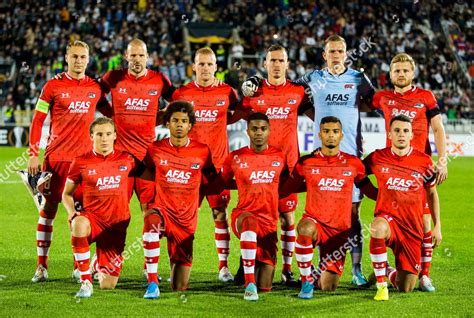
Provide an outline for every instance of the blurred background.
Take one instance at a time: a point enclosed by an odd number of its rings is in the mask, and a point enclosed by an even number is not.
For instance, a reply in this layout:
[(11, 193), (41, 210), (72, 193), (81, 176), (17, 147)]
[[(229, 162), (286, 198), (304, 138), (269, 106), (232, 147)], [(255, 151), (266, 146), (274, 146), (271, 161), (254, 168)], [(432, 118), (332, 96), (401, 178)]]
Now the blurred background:
[(466, 0), (436, 1), (415, 0), (407, 1), (331, 1), (249, 0), (219, 1), (215, 0), (147, 1), (66, 0), (62, 1), (0, 1), (0, 40), (0, 126), (4, 128), (24, 127), (23, 136), (0, 133), (0, 142), (16, 139), (15, 144), (27, 144), (26, 132), (31, 120), (36, 101), (45, 82), (56, 74), (66, 70), (64, 56), (67, 43), (78, 38), (91, 46), (91, 58), (87, 73), (93, 77), (100, 77), (108, 71), (127, 66), (122, 56), (127, 43), (134, 38), (141, 38), (147, 43), (150, 56), (149, 67), (165, 73), (177, 87), (193, 79), (191, 66), (194, 50), (209, 45), (216, 53), (218, 65), (216, 76), (237, 89), (245, 78), (258, 73), (264, 75), (263, 60), (266, 48), (272, 44), (281, 44), (287, 48), (290, 62), (289, 78), (294, 79), (315, 68), (323, 67), (322, 51), (325, 38), (332, 34), (339, 34), (347, 40), (348, 49), (347, 65), (365, 72), (378, 90), (391, 86), (388, 73), (390, 60), (397, 52), (406, 52), (412, 55), (417, 63), (416, 74), (416, 85), (433, 90), (443, 113), (444, 122), (448, 132), (471, 132), (474, 117), (472, 85), (474, 76), (473, 2)]

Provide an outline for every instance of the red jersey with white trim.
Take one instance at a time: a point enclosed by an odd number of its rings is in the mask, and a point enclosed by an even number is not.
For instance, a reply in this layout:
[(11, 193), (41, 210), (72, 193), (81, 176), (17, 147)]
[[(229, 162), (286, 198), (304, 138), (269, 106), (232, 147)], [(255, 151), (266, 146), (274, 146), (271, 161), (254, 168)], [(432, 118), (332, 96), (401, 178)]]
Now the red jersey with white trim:
[(35, 110), (46, 114), (50, 111), (51, 116), (49, 136), (45, 154), (46, 157), (53, 161), (67, 161), (71, 162), (75, 157), (88, 151), (92, 148), (90, 140), (89, 130), (89, 126), (93, 121), (97, 104), (101, 98), (106, 99), (97, 81), (87, 76), (80, 80), (75, 79), (66, 73), (59, 79), (52, 79), (48, 81), (43, 88)]
[(387, 136), (390, 129), (390, 120), (397, 115), (404, 115), (408, 117), (412, 120), (412, 126), (414, 137), (411, 144), (414, 148), (431, 156), (431, 150), (430, 143), (428, 138), (430, 122), (431, 118), (439, 114), (439, 110), (436, 99), (431, 91), (414, 86), (403, 95), (391, 90), (378, 91), (374, 96), (372, 105), (374, 109), (382, 111), (384, 116), (387, 135), (386, 146), (390, 147), (391, 143)]
[(188, 138), (188, 143), (184, 146), (178, 147), (173, 145), (168, 137), (150, 144), (145, 160), (146, 166), (154, 171), (155, 175), (155, 183), (156, 193), (154, 203), (154, 207), (158, 208), (162, 213), (166, 213), (167, 217), (177, 224), (194, 232), (197, 225), (197, 215), (199, 203), (199, 193), (202, 180), (202, 170), (212, 166), (211, 154), (208, 146)]
[(403, 156), (398, 156), (389, 148), (376, 150), (364, 159), (367, 174), (374, 174), (377, 180), (378, 186), (378, 196), (374, 215), (387, 214), (394, 218), (407, 234), (408, 233), (418, 239), (422, 239), (423, 235), (423, 222), (424, 194), (425, 188), (436, 186), (436, 175), (433, 169), (431, 157), (411, 147), (407, 155)]
[(244, 97), (242, 101), (242, 106), (244, 110), (264, 113), (270, 118), (270, 127), (271, 131), (269, 139), (269, 145), (280, 149), (287, 155), (288, 165), (291, 173), (299, 158), (298, 135), (297, 125), (298, 123), (298, 107), (307, 100), (306, 99), (303, 86), (294, 84), (287, 80), (284, 84), (278, 85), (272, 85), (265, 79), (253, 97)]
[(227, 111), (233, 109), (238, 99), (238, 95), (234, 89), (226, 84), (215, 86), (201, 87), (194, 81), (181, 87), (174, 92), (172, 96), (172, 100), (183, 100), (192, 103), (195, 111), (196, 122), (189, 134), (189, 138), (208, 145), (211, 151), (212, 156), (212, 160), (217, 170), (220, 170), (226, 157), (229, 152), (227, 133)]
[(116, 124), (117, 134), (116, 148), (130, 153), (140, 160), (143, 160), (147, 151), (148, 147), (156, 138), (155, 132), (156, 118), (159, 107), (159, 99), (163, 94), (167, 94), (171, 87), (171, 81), (162, 73), (147, 69), (145, 74), (138, 78), (130, 74), (127, 69), (121, 69), (108, 72), (101, 79), (101, 83), (104, 87), (106, 91), (110, 91), (112, 96), (113, 118)]
[(222, 178), (227, 184), (235, 176), (238, 192), (238, 202), (232, 213), (249, 212), (255, 214), (263, 223), (276, 227), (278, 220), (278, 199), (279, 201), (278, 189), (282, 172), (287, 169), (286, 156), (282, 151), (269, 145), (266, 150), (258, 153), (253, 149), (249, 147), (244, 147), (229, 154), (226, 159), (222, 171)]
[(70, 167), (68, 175), (68, 181), (82, 185), (83, 189), (83, 203), (84, 213), (89, 214), (93, 214), (106, 224), (111, 226), (120, 222), (130, 219), (129, 200), (129, 192), (128, 188), (129, 176), (136, 168), (136, 159), (128, 153), (115, 150), (114, 152), (106, 156), (91, 151), (74, 159)]
[(355, 182), (361, 182), (365, 177), (365, 168), (361, 160), (355, 156), (340, 151), (336, 156), (325, 156), (320, 149), (311, 154), (302, 157), (296, 166), (294, 174), (294, 178), (304, 178), (306, 181), (307, 192), (306, 199), (305, 214), (316, 220), (320, 223), (331, 228), (343, 231), (351, 228), (352, 190)]

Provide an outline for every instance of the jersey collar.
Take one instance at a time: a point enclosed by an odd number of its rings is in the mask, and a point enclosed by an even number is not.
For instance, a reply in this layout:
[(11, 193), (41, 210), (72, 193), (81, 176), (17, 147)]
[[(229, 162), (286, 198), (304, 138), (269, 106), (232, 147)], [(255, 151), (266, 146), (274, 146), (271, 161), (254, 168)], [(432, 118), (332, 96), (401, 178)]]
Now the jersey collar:
[(410, 156), (413, 150), (413, 148), (411, 145), (410, 148), (408, 152), (406, 152), (408, 153), (402, 156), (400, 156), (394, 153), (392, 149), (390, 147), (390, 151), (392, 155), (393, 156), (397, 158), (404, 158)]
[(275, 89), (279, 89), (277, 88), (283, 87), (287, 84), (287, 80), (285, 78), (285, 80), (282, 84), (278, 85), (274, 85), (270, 83), (269, 83), (268, 79), (265, 79), (264, 83), (270, 88)]
[(86, 74), (84, 77), (85, 78), (80, 79), (76, 79), (71, 76), (66, 72), (64, 72), (64, 76), (67, 80), (76, 82), (81, 83), (83, 83), (88, 78)]
[(194, 86), (199, 89), (204, 91), (206, 90), (210, 90), (213, 86), (212, 84), (208, 86), (202, 86), (197, 83), (197, 81), (193, 81)]
[(105, 159), (114, 154), (115, 154), (115, 150), (114, 150), (109, 154), (105, 156), (96, 152), (93, 150), (92, 149), (93, 154), (97, 157), (100, 158)]
[(129, 70), (127, 68), (127, 75), (132, 79), (136, 80), (140, 80), (147, 77), (148, 73), (148, 69), (146, 67), (145, 72), (142, 76), (141, 76), (137, 78), (135, 75), (131, 74)]
[(183, 146), (176, 146), (171, 143), (171, 139), (169, 137), (168, 140), (169, 145), (173, 148), (188, 147), (190, 143), (191, 140), (188, 136), (188, 140), (187, 143)]
[(414, 85), (412, 85), (412, 88), (404, 93), (404, 94), (399, 93), (394, 90), (393, 91), (394, 95), (403, 96), (411, 95), (411, 94), (415, 93), (415, 92), (417, 89), (418, 88)]

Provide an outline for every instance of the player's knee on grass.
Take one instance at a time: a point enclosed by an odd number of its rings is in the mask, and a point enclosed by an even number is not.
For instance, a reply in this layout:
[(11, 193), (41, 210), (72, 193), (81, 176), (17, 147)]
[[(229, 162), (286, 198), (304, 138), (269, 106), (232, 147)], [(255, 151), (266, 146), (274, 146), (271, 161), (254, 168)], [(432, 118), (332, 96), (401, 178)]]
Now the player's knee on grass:
[(275, 267), (265, 263), (257, 262), (256, 267), (255, 275), (258, 289), (262, 291), (263, 292), (267, 292), (271, 291), (272, 287), (272, 283), (274, 276), (275, 271)]
[(80, 237), (84, 237), (89, 235), (91, 231), (91, 228), (89, 219), (84, 216), (79, 215), (72, 220), (71, 225), (71, 231), (73, 236)]
[(220, 222), (226, 221), (227, 218), (226, 207), (219, 207), (217, 208), (213, 208), (212, 211), (214, 221), (222, 221)]
[(431, 215), (429, 214), (424, 214), (423, 217), (423, 230), (425, 234), (431, 230)]
[(298, 223), (297, 230), (298, 235), (301, 235), (313, 237), (313, 238), (316, 237), (317, 233), (317, 229), (314, 223), (314, 222), (311, 221), (306, 219), (303, 219)]
[(334, 292), (338, 286), (339, 282), (339, 275), (336, 274), (328, 271), (324, 271), (321, 275), (320, 280), (320, 287), (322, 291), (329, 292)]
[(377, 217), (372, 221), (371, 226), (371, 236), (375, 238), (386, 238), (390, 237), (390, 227), (388, 223), (385, 219), (380, 217)]
[(191, 268), (192, 267), (188, 266), (177, 264), (173, 264), (172, 266), (171, 279), (171, 288), (175, 291), (184, 291), (188, 289), (189, 280), (190, 276)]
[(114, 276), (103, 273), (100, 273), (99, 276), (99, 283), (100, 289), (113, 289), (116, 287), (118, 280), (119, 277), (118, 276)]
[(400, 270), (397, 273), (396, 281), (397, 285), (397, 289), (401, 292), (406, 293), (412, 292), (414, 289), (416, 285), (418, 278), (418, 276), (412, 273), (406, 271)]
[(290, 226), (294, 224), (294, 212), (286, 212), (284, 213), (279, 213), (279, 217), (280, 221), (282, 227), (285, 227)]

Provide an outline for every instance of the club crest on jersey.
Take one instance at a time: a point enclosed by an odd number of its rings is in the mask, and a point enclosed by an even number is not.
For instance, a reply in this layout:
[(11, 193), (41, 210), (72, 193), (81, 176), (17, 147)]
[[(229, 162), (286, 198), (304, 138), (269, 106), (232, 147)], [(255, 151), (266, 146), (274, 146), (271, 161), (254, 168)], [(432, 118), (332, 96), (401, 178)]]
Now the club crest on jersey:
[(412, 174), (411, 175), (416, 178), (420, 178), (421, 176), (421, 174), (417, 172), (412, 172)]
[(119, 167), (119, 171), (126, 171), (128, 169), (126, 165), (120, 165)]
[(247, 162), (242, 162), (244, 163), (240, 163), (240, 168), (248, 168), (249, 167)]
[(422, 103), (416, 103), (418, 104), (414, 105), (414, 107), (420, 109), (424, 107), (424, 104)]
[(343, 171), (343, 176), (351, 176), (352, 174), (352, 172), (350, 171)]
[(216, 106), (224, 106), (225, 105), (225, 101), (223, 100), (219, 100), (216, 102)]
[(272, 164), (273, 167), (279, 167), (280, 166), (280, 162), (278, 161), (273, 161)]
[(126, 88), (119, 88), (119, 93), (123, 94), (127, 94)]
[(344, 85), (344, 89), (354, 89), (355, 85), (353, 84), (347, 83)]
[(198, 163), (195, 163), (191, 164), (191, 169), (195, 169), (196, 170), (200, 168), (200, 165)]
[(288, 105), (293, 105), (297, 103), (297, 100), (295, 99), (289, 99), (288, 101)]
[(95, 98), (96, 96), (96, 94), (92, 92), (91, 91), (88, 95), (89, 98)]
[(155, 96), (158, 95), (158, 91), (156, 90), (151, 90), (147, 93), (151, 96)]
[(66, 92), (67, 93), (61, 93), (61, 98), (70, 98), (70, 94)]

